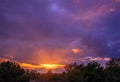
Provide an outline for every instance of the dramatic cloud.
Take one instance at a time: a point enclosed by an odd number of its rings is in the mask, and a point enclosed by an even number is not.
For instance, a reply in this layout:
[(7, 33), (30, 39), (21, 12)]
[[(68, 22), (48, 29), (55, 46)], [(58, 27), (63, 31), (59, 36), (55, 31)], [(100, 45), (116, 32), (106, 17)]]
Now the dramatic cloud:
[(106, 60), (104, 58), (119, 57), (120, 51), (120, 10), (120, 1), (118, 0), (89, 0), (91, 1), (85, 0), (10, 0), (0, 0), (0, 57), (2, 57), (21, 62), (26, 63), (37, 65), (44, 63), (58, 63), (65, 64), (73, 62), (85, 57), (98, 57), (98, 58), (94, 60), (99, 60), (99, 59), (99, 57), (104, 59), (100, 59), (101, 60)]

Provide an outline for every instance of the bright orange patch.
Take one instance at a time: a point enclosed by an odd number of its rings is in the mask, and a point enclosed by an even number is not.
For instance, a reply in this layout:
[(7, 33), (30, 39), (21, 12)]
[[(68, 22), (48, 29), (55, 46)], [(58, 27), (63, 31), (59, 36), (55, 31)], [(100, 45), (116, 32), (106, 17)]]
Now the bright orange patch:
[(46, 64), (34, 65), (25, 63), (21, 63), (20, 65), (25, 68), (34, 69), (44, 68), (47, 69), (54, 69), (64, 67), (64, 65), (60, 64)]

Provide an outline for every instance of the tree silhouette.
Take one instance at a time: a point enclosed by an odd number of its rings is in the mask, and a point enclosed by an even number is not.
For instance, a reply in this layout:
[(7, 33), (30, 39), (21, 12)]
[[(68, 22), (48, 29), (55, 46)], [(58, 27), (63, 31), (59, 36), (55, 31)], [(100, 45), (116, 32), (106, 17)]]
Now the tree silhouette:
[(104, 74), (103, 73), (103, 67), (101, 67), (99, 63), (95, 62), (91, 62), (86, 65), (82, 64), (78, 65), (76, 63), (67, 65), (65, 68), (67, 73), (67, 79), (71, 82), (103, 82), (103, 78), (102, 80)]
[(65, 66), (66, 74), (66, 79), (71, 82), (120, 82), (120, 58), (113, 58), (108, 62), (107, 63), (104, 67), (102, 66), (98, 63), (94, 61), (90, 62), (86, 65), (85, 64), (81, 64), (79, 65), (75, 63), (73, 64), (69, 64)]
[(106, 82), (120, 82), (120, 58), (112, 58), (106, 65), (105, 73), (106, 75), (105, 74), (106, 78)]
[(71, 64), (69, 64), (65, 66), (66, 74), (66, 79), (67, 79), (71, 82), (83, 82), (84, 78), (83, 80), (83, 72), (84, 68), (83, 64), (79, 65), (78, 65), (75, 63)]
[(104, 77), (103, 67), (98, 63), (94, 61), (89, 63), (85, 66), (84, 70), (85, 69), (86, 70), (84, 74), (84, 76), (85, 82), (103, 82), (104, 81), (103, 77)]
[(120, 58), (113, 58), (106, 64), (106, 68), (110, 68), (108, 69), (113, 68), (120, 68)]
[(8, 61), (6, 62), (2, 62), (0, 65), (0, 82), (29, 82), (29, 79), (25, 73), (24, 69), (22, 69), (19, 65), (19, 64), (12, 62)]
[[(104, 67), (100, 64), (94, 61), (90, 62), (86, 64), (79, 64), (75, 63), (66, 65), (65, 68), (65, 72), (62, 74), (52, 73), (52, 70), (47, 70), (49, 71), (45, 74), (41, 74), (33, 71), (28, 71), (28, 73), (17, 64), (18, 63), (10, 62), (11, 61), (4, 62), (0, 64), (0, 82), (29, 82), (29, 78), (27, 76), (28, 76), (32, 79), (37, 80), (39, 82), (120, 82), (120, 58), (112, 58), (109, 62), (108, 61)], [(27, 73), (27, 75), (25, 74)]]

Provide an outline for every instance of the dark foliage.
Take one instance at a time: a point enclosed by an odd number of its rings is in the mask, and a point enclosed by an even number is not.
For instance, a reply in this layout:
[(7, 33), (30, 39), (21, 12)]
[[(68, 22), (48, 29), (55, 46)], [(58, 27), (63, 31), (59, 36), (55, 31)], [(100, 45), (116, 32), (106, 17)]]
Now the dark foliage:
[(112, 58), (109, 62), (108, 61), (104, 67), (100, 64), (94, 61), (90, 62), (87, 64), (79, 64), (75, 63), (66, 65), (65, 68), (66, 71), (60, 74), (56, 73), (53, 73), (52, 70), (48, 70), (48, 72), (44, 74), (39, 73), (35, 71), (26, 71), (20, 67), (17, 63), (10, 62), (8, 61), (9, 62), (4, 62), (0, 64), (0, 82), (28, 82), (30, 81), (29, 80), (28, 75), (32, 81), (29, 82), (31, 82), (120, 82), (120, 58)]
[(78, 65), (76, 63), (67, 65), (65, 66), (66, 74), (66, 79), (71, 82), (120, 82), (120, 58), (113, 58), (105, 65), (107, 66), (103, 67), (98, 63), (94, 61), (89, 63), (86, 65), (82, 64)]
[(24, 69), (21, 68), (18, 64), (13, 62), (8, 61), (6, 62), (2, 62), (0, 65), (0, 82), (29, 82), (29, 78), (25, 72)]

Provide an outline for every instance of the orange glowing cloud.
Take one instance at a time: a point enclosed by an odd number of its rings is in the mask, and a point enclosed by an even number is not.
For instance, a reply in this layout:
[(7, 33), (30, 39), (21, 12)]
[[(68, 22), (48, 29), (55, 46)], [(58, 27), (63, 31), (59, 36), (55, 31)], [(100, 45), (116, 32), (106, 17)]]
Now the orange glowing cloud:
[(35, 65), (24, 63), (20, 63), (20, 66), (27, 69), (38, 69), (42, 68), (47, 69), (52, 69), (63, 68), (65, 66), (61, 64), (45, 64)]
[(74, 54), (79, 54), (83, 53), (83, 50), (81, 50), (77, 48), (73, 48), (72, 51)]
[(45, 64), (35, 65), (27, 63), (23, 63), (16, 61), (15, 61), (5, 58), (0, 57), (0, 63), (5, 61), (9, 61), (18, 63), (22, 68), (29, 69), (43, 69), (41, 68), (46, 69), (55, 69), (64, 68), (64, 65), (62, 64)]
[(60, 64), (41, 64), (40, 66), (47, 69), (54, 69), (64, 67), (64, 65)]

